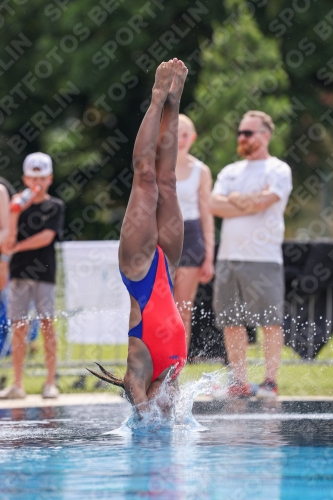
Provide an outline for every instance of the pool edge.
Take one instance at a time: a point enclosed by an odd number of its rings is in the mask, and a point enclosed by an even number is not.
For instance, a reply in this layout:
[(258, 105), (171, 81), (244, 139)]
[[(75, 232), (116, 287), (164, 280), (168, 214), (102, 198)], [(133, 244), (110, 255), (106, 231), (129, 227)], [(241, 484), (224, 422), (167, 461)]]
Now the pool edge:
[[(113, 394), (91, 393), (85, 393), (83, 394), (62, 394), (56, 399), (44, 399), (39, 395), (28, 395), (25, 399), (15, 400), (0, 400), (0, 409), (33, 408), (39, 407), (62, 406), (93, 405), (116, 404), (125, 403), (124, 398)], [(279, 396), (276, 400), (280, 402), (289, 401), (299, 402), (304, 401), (314, 402), (325, 401), (333, 401), (333, 396)], [(204, 403), (210, 403), (214, 401), (210, 396), (200, 396), (195, 399), (195, 402)]]

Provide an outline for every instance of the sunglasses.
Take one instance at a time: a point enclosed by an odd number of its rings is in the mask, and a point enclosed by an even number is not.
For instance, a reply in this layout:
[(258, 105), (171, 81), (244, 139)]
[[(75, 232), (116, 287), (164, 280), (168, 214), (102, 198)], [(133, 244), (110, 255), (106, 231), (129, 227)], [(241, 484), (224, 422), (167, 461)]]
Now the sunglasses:
[(258, 131), (246, 130), (238, 130), (237, 133), (237, 137), (241, 137), (239, 136), (244, 135), (246, 137), (250, 137)]
[(254, 134), (264, 132), (261, 130), (237, 130), (237, 137), (240, 137), (243, 133), (245, 136), (246, 137), (250, 137)]

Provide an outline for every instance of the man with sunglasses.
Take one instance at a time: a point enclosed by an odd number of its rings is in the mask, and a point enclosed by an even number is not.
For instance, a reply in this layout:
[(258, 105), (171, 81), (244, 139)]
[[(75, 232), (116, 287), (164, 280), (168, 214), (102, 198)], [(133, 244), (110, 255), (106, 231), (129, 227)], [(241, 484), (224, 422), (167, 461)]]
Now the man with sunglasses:
[[(243, 159), (227, 166), (220, 172), (211, 195), (211, 211), (215, 216), (223, 218), (221, 241), (217, 258), (213, 300), (217, 326), (223, 328), (228, 357), (233, 376), (227, 393), (232, 397), (251, 397), (276, 398), (278, 391), (276, 382), (283, 342), (284, 284), (282, 245), (284, 234), (284, 212), (292, 187), (291, 171), (289, 166), (277, 158), (270, 155), (268, 149), (274, 126), (270, 116), (260, 111), (248, 111), (243, 117), (237, 132), (238, 140), (237, 152)], [(262, 327), (266, 370), (264, 382), (255, 388), (247, 382), (246, 356), (248, 340), (246, 326)]]

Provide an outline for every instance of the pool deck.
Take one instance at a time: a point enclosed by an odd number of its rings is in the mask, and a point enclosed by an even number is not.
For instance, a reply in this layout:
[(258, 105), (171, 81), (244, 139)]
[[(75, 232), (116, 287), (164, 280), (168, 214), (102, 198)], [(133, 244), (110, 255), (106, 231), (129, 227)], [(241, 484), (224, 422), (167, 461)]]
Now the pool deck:
[[(124, 399), (120, 396), (104, 393), (84, 393), (82, 394), (62, 394), (56, 399), (44, 399), (39, 395), (28, 395), (25, 399), (9, 400), (0, 400), (0, 409), (33, 408), (39, 407), (62, 406), (89, 405), (94, 405), (124, 403)], [(324, 401), (333, 401), (333, 396), (279, 396), (276, 400), (280, 402), (289, 401), (311, 401), (315, 402)], [(210, 396), (200, 396), (195, 399), (196, 402), (206, 402), (208, 403), (214, 401)]]

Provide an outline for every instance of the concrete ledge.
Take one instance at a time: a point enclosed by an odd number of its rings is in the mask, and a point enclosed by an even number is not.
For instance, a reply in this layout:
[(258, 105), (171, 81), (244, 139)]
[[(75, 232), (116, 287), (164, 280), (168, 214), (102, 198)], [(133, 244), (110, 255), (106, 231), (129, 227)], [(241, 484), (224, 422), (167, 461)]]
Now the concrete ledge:
[(62, 394), (56, 399), (44, 399), (39, 395), (27, 395), (25, 399), (0, 400), (0, 409), (28, 408), (35, 407), (65, 406), (86, 405), (90, 405), (122, 403), (126, 402), (123, 397), (105, 393), (85, 393), (83, 394)]
[(333, 396), (281, 396), (276, 399), (279, 401), (328, 401), (333, 401)]
[[(313, 396), (309, 395), (311, 396), (278, 396), (274, 401), (282, 402), (287, 401), (296, 401), (294, 402), (303, 401), (333, 401), (333, 396)], [(210, 396), (206, 396), (202, 395), (204, 396), (198, 396), (195, 400), (195, 401), (200, 402), (205, 402), (218, 401), (221, 399), (217, 398), (215, 399)], [(254, 397), (249, 399), (251, 400), (256, 401), (259, 401)], [(222, 400), (226, 401), (227, 399), (226, 397), (225, 399)], [(228, 401), (231, 401), (231, 399), (228, 399)], [(260, 400), (263, 401), (265, 400)]]
[[(0, 409), (29, 408), (39, 407), (62, 406), (90, 405), (111, 404), (118, 404), (127, 402), (121, 397), (116, 395), (105, 393), (85, 393), (81, 394), (62, 394), (56, 399), (44, 399), (39, 395), (28, 395), (25, 399), (7, 400), (0, 400)], [(281, 402), (287, 401), (294, 402), (308, 402), (333, 401), (333, 396), (279, 396), (276, 401)], [(211, 403), (215, 401), (217, 402), (220, 400), (215, 400), (209, 396), (200, 396), (195, 399), (195, 403)], [(234, 400), (223, 400), (226, 401), (236, 401)]]

